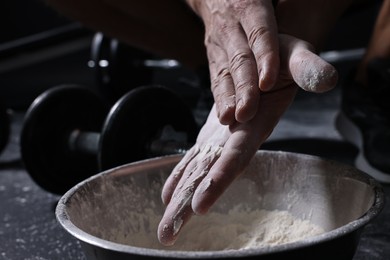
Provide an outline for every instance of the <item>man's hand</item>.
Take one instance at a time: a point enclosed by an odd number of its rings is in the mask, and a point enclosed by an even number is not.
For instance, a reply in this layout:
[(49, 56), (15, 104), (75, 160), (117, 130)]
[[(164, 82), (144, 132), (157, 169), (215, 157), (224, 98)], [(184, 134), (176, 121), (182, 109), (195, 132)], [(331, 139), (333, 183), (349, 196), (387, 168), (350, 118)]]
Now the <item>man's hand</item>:
[[(303, 87), (310, 85), (315, 87), (320, 85), (329, 89), (337, 84), (337, 74), (335, 69), (311, 51), (311, 46), (307, 43), (287, 35), (280, 35), (281, 70), (277, 83), (274, 88), (270, 91), (260, 93), (256, 113), (252, 119), (244, 123), (237, 122), (229, 126), (223, 125), (218, 121), (216, 106), (213, 107), (205, 124), (199, 133), (196, 144), (190, 149), (175, 168), (165, 184), (162, 194), (162, 200), (168, 206), (158, 228), (158, 237), (161, 243), (171, 246), (177, 238), (181, 229), (193, 214), (205, 214), (214, 203), (237, 177), (241, 174), (263, 142), (267, 139), (283, 114), (287, 109), (295, 96), (297, 85)], [(317, 76), (321, 71), (321, 77)]]
[(279, 71), (279, 48), (275, 15), (271, 0), (250, 0), (246, 1), (226, 0), (187, 0), (188, 4), (203, 20), (206, 32), (205, 41), (209, 63), (212, 90), (215, 102), (217, 116), (222, 124), (231, 124), (237, 121), (242, 123), (251, 120), (257, 112), (260, 91), (270, 90), (275, 84)]

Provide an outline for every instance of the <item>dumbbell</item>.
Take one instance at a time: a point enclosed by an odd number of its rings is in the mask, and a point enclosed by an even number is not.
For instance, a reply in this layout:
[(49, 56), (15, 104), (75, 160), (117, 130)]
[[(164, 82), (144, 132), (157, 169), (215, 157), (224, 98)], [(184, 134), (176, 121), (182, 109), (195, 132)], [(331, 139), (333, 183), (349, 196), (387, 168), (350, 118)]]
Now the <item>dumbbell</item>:
[[(26, 113), (21, 136), (21, 152), (23, 161), (27, 171), (35, 182), (46, 190), (53, 193), (62, 194), (82, 180), (101, 171), (131, 162), (172, 153), (178, 153), (189, 149), (188, 144), (194, 143), (196, 137), (199, 130), (191, 111), (181, 99), (169, 89), (161, 86), (147, 86), (135, 88), (122, 97), (110, 108), (102, 98), (89, 89), (81, 86), (70, 85), (51, 88), (36, 98)], [(167, 138), (169, 131), (175, 133)]]
[(141, 85), (148, 85), (162, 82), (154, 82), (156, 70), (162, 70), (167, 71), (180, 68), (181, 66), (176, 60), (162, 59), (150, 53), (123, 43), (114, 38), (108, 37), (101, 33), (96, 33), (92, 41), (91, 52), (91, 59), (88, 66), (95, 70), (97, 85), (105, 95), (115, 102), (117, 99), (130, 90)]

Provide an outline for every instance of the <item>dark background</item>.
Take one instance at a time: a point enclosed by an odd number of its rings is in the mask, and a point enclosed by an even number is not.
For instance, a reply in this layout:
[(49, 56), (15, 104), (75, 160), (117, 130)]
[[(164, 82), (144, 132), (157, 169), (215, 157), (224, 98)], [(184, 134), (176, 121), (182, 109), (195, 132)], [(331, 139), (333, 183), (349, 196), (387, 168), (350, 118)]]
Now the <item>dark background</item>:
[[(61, 84), (82, 84), (99, 91), (95, 69), (86, 65), (91, 59), (91, 44), (95, 33), (59, 15), (37, 0), (5, 0), (0, 2), (0, 102), (8, 111), (11, 121), (11, 131), (8, 143), (0, 157), (0, 259), (31, 259), (35, 260), (68, 259), (84, 259), (79, 243), (59, 227), (53, 212), (60, 196), (45, 191), (34, 182), (24, 168), (20, 153), (20, 134), (25, 112), (35, 98), (45, 90)], [(352, 164), (357, 151), (354, 147), (344, 142), (334, 127), (334, 120), (339, 108), (342, 80), (357, 63), (368, 41), (379, 5), (381, 1), (364, 1), (362, 4), (351, 10), (342, 18), (330, 36), (325, 48), (321, 54), (337, 67), (341, 77), (339, 86), (331, 92), (321, 95), (300, 92), (291, 108), (282, 119), (272, 135), (264, 145), (264, 149), (284, 150), (317, 155)], [(373, 259), (390, 259), (390, 235), (389, 210), (387, 206), (378, 218), (367, 226), (362, 236), (358, 250), (354, 260)], [(384, 184), (387, 199), (390, 186)], [(207, 111), (200, 111), (199, 115), (207, 114)], [(186, 92), (189, 88), (183, 88), (180, 92)]]
[[(92, 87), (96, 86), (94, 70), (89, 68), (87, 64), (91, 57), (91, 43), (94, 32), (84, 28), (79, 24), (60, 15), (38, 0), (3, 0), (0, 5), (0, 96), (6, 107), (14, 109), (24, 109), (29, 106), (33, 99), (46, 89), (59, 84), (70, 83), (83, 84)], [(361, 48), (365, 47), (370, 35), (375, 16), (381, 1), (365, 1), (350, 10), (341, 20), (332, 33), (323, 51), (346, 50)], [(345, 62), (338, 65), (345, 66)]]

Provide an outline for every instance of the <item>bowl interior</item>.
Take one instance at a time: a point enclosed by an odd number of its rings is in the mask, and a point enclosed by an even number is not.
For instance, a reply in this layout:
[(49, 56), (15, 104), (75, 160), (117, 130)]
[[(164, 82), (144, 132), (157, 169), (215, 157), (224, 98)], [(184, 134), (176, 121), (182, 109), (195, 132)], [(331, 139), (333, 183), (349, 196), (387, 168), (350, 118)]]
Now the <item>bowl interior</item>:
[[(239, 209), (249, 212), (259, 210), (285, 210), (295, 217), (303, 220), (307, 220), (328, 232), (348, 224), (362, 217), (373, 206), (375, 199), (375, 192), (370, 178), (352, 167), (331, 161), (323, 160), (317, 157), (291, 153), (259, 151), (247, 169), (224, 194), (210, 212), (230, 216), (232, 211)], [(165, 180), (182, 156), (169, 156), (126, 165), (101, 173), (81, 183), (65, 194), (61, 202), (63, 205), (61, 214), (77, 228), (88, 234), (103, 240), (135, 247), (170, 250), (180, 250), (180, 243), (193, 238), (202, 229), (207, 229), (205, 225), (214, 226), (211, 237), (198, 239), (207, 243), (222, 237), (227, 243), (237, 237), (228, 237), (224, 222), (230, 219), (220, 219), (219, 226), (206, 216), (194, 217), (184, 229), (175, 246), (171, 248), (164, 247), (159, 244), (156, 233), (159, 221), (164, 211), (164, 206), (161, 201), (160, 193)]]

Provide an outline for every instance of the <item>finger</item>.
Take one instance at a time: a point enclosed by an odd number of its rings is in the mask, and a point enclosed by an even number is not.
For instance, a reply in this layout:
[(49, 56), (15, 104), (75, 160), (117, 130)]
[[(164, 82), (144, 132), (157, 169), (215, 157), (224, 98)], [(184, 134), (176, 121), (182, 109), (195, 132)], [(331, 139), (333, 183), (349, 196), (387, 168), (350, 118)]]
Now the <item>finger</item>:
[(235, 118), (239, 122), (246, 122), (251, 119), (255, 115), (257, 107), (259, 95), (259, 90), (258, 85), (259, 79), (257, 69), (257, 65), (253, 54), (248, 44), (246, 36), (240, 25), (236, 24), (237, 25), (230, 25), (225, 33), (230, 35), (225, 37), (227, 40), (223, 43), (229, 62), (229, 71), (232, 77), (235, 86), (236, 104)]
[(258, 140), (255, 139), (249, 140), (251, 136), (243, 132), (239, 133), (235, 132), (228, 141), (225, 146), (220, 157), (211, 168), (209, 173), (199, 185), (194, 194), (192, 202), (192, 209), (197, 214), (205, 214), (209, 209), (222, 194), (236, 177), (238, 176), (249, 162), (250, 159), (258, 148), (257, 146)]
[[(237, 162), (237, 158), (241, 157), (244, 155), (239, 155), (233, 150), (229, 150), (229, 152), (226, 152), (221, 158), (213, 167), (218, 170), (210, 172), (208, 176), (199, 184), (197, 190), (195, 191), (191, 206), (193, 211), (198, 215), (202, 215), (207, 213), (208, 211), (217, 200), (230, 185), (241, 173), (243, 168), (242, 164), (234, 163), (233, 162)], [(250, 158), (249, 153), (243, 158), (239, 158), (240, 162)], [(225, 174), (228, 172), (230, 174)]]
[(237, 124), (236, 128), (232, 130), (232, 134), (224, 147), (220, 157), (211, 168), (207, 176), (199, 185), (193, 196), (192, 203), (192, 209), (197, 214), (205, 214), (228, 187), (242, 172), (249, 163), (251, 159), (261, 145), (269, 136), (282, 115), (291, 103), (295, 95), (296, 91), (295, 84), (291, 86), (262, 94), (259, 104), (258, 112), (253, 120), (245, 124)]
[(208, 173), (209, 170), (220, 155), (220, 147), (206, 146), (191, 162), (186, 169), (172, 196), (171, 201), (167, 206), (167, 207), (158, 228), (158, 237), (161, 243), (168, 245), (172, 245), (178, 237), (180, 231), (185, 224), (190, 219), (193, 214), (191, 207), (191, 203), (194, 192), (199, 184)]
[(168, 246), (173, 245), (177, 239), (179, 233), (182, 228), (190, 219), (193, 214), (190, 203), (183, 202), (185, 204), (177, 205), (181, 207), (177, 208), (167, 208), (160, 222), (158, 227), (157, 234), (159, 240), (161, 244)]
[(189, 150), (188, 150), (184, 156), (172, 171), (172, 172), (167, 179), (164, 184), (161, 195), (163, 203), (166, 205), (170, 202), (173, 193), (186, 168), (187, 168), (189, 164), (199, 152), (199, 147), (200, 146), (196, 145)]
[[(287, 53), (283, 62), (288, 64), (289, 73), (294, 80), (298, 85), (298, 86), (307, 91), (319, 93), (331, 90), (336, 86), (338, 79), (338, 74), (336, 69), (330, 64), (314, 53), (314, 49), (310, 44), (287, 35), (280, 35), (281, 42), (288, 43), (287, 46), (283, 46), (282, 51)], [(288, 53), (284, 50), (290, 50)], [(289, 40), (282, 40), (287, 39)]]
[(194, 191), (198, 185), (208, 173), (211, 167), (220, 155), (221, 149), (219, 146), (208, 145), (204, 145), (200, 150), (196, 157), (191, 160), (187, 166), (176, 187), (172, 195), (172, 198), (175, 198), (174, 204), (178, 200), (182, 200), (183, 190), (189, 190)]
[(228, 67), (228, 61), (225, 52), (218, 46), (214, 44), (210, 44), (207, 48), (209, 63), (211, 83), (211, 88), (213, 95), (216, 107), (218, 117), (221, 124), (227, 125), (232, 124), (235, 120), (235, 112), (236, 108), (235, 99), (235, 91), (233, 81), (230, 74)]
[(218, 148), (223, 147), (229, 135), (228, 126), (222, 126), (217, 119), (216, 107), (217, 106), (213, 105), (205, 124), (201, 129), (198, 135), (196, 143), (185, 155), (180, 161), (174, 169), (166, 181), (162, 190), (162, 198), (163, 202), (167, 205), (170, 201), (173, 193), (177, 186), (180, 180), (185, 178), (183, 177), (184, 171), (188, 172), (192, 172), (193, 168), (197, 167), (198, 162), (200, 157), (202, 156), (201, 149), (204, 155), (207, 147), (211, 150), (211, 145), (205, 145), (206, 143), (213, 144), (213, 146)]
[[(272, 1), (257, 1), (252, 8), (246, 9), (240, 21), (248, 39), (248, 43), (254, 55), (256, 61), (259, 78), (259, 88), (263, 91), (268, 91), (275, 85), (279, 72), (279, 45), (277, 25), (274, 13), (274, 9), (272, 5)], [(247, 17), (251, 17), (251, 19), (247, 19)]]

